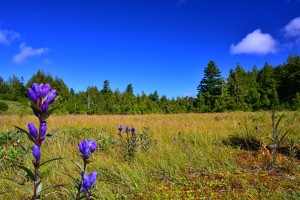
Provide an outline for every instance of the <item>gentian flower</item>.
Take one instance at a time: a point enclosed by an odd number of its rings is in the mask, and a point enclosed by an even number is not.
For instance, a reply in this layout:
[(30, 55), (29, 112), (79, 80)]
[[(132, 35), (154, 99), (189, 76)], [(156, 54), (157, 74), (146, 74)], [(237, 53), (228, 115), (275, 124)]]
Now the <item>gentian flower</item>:
[(39, 162), (40, 160), (40, 147), (36, 145), (33, 145), (32, 147), (33, 155), (36, 160), (36, 162)]
[(134, 133), (135, 131), (135, 129), (132, 125), (131, 132)]
[(38, 132), (33, 123), (28, 123), (28, 128), (31, 135), (35, 138), (37, 138), (38, 134)]
[(36, 83), (33, 83), (32, 86), (32, 90), (36, 93), (37, 97), (39, 97), (41, 92), (40, 90), (40, 86)]
[(43, 98), (47, 96), (50, 91), (50, 86), (51, 88), (50, 84), (47, 83), (45, 84), (41, 86), (40, 85), (41, 95)]
[(56, 94), (58, 92), (54, 89), (55, 90), (51, 90), (51, 92), (50, 92), (47, 100), (48, 100), (50, 104), (55, 100)]
[(89, 176), (85, 173), (83, 173), (82, 178), (82, 186), (81, 184), (83, 191), (87, 194), (88, 194), (88, 190), (96, 183), (97, 176), (97, 172), (96, 171), (92, 172)]
[(28, 95), (29, 99), (35, 103), (37, 102), (38, 98), (37, 94), (30, 88), (28, 88), (27, 92), (28, 90)]
[(123, 130), (123, 126), (121, 124), (118, 128), (119, 131), (122, 131)]
[(96, 149), (97, 147), (97, 143), (93, 140), (88, 141), (87, 139), (83, 140), (82, 142), (78, 143), (78, 147), (83, 156), (84, 159), (88, 159), (89, 157), (89, 153), (93, 153)]
[(41, 123), (40, 132), (40, 137), (44, 137), (46, 133), (46, 121), (44, 121)]
[(46, 100), (41, 107), (42, 112), (44, 113), (48, 110), (49, 106), (49, 102), (50, 101)]
[(89, 150), (92, 154), (96, 149), (97, 147), (97, 143), (93, 140), (90, 140), (89, 143)]
[(126, 125), (125, 132), (127, 133), (131, 132), (130, 131), (129, 127), (127, 126)]
[(90, 186), (92, 186), (96, 183), (97, 175), (98, 175), (96, 171), (95, 171), (91, 173), (89, 177)]

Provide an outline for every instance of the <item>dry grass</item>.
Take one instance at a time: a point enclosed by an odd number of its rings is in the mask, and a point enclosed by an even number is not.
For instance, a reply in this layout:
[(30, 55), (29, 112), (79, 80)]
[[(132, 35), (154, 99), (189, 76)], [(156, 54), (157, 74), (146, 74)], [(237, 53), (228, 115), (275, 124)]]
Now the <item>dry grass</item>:
[[(77, 177), (76, 168), (70, 159), (81, 161), (76, 155), (78, 142), (86, 138), (90, 139), (111, 138), (117, 139), (117, 127), (121, 124), (135, 127), (137, 132), (142, 131), (144, 127), (150, 127), (151, 131), (150, 135), (155, 141), (148, 152), (139, 151), (134, 159), (129, 162), (123, 160), (118, 148), (109, 142), (105, 150), (96, 152), (96, 156), (92, 158), (94, 162), (88, 166), (88, 171), (97, 170), (99, 174), (96, 191), (99, 199), (200, 199), (200, 197), (218, 199), (280, 199), (284, 198), (295, 199), (299, 197), (300, 177), (299, 161), (288, 159), (280, 166), (294, 167), (291, 171), (277, 171), (275, 175), (261, 167), (262, 162), (256, 154), (252, 154), (224, 145), (222, 140), (227, 138), (229, 134), (245, 130), (246, 123), (249, 131), (255, 132), (255, 124), (264, 129), (265, 134), (270, 133), (270, 112), (245, 113), (241, 112), (233, 113), (199, 114), (155, 115), (137, 115), (99, 116), (83, 115), (51, 116), (47, 121), (49, 130), (60, 128), (56, 135), (42, 147), (42, 161), (60, 156), (68, 158), (61, 161), (56, 161), (42, 167), (41, 172), (43, 179), (43, 183), (45, 187), (55, 183), (71, 183), (70, 179), (62, 173), (69, 173)], [(26, 129), (28, 122), (38, 123), (34, 116), (0, 116), (0, 132), (4, 133), (10, 130), (14, 130), (13, 125), (17, 125)], [(18, 189), (10, 182), (0, 179), (0, 191), (11, 190), (15, 192), (0, 196), (0, 199), (30, 199), (22, 190)], [(50, 190), (42, 195), (44, 199), (68, 199), (67, 191), (63, 189), (56, 190)], [(25, 176), (17, 168), (3, 168), (1, 176), (17, 177), (21, 179)], [(31, 166), (31, 157), (30, 153), (24, 159), (26, 166)], [(21, 140), (21, 144), (30, 145), (24, 135)], [(296, 125), (292, 128), (299, 133), (300, 127)], [(249, 167), (253, 164), (253, 168)]]

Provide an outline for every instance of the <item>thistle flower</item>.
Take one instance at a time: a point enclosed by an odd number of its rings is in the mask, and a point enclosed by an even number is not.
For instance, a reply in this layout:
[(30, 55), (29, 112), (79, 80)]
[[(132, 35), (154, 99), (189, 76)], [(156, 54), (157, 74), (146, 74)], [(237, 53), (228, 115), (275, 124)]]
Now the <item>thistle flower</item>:
[(35, 138), (37, 138), (38, 134), (38, 132), (33, 123), (28, 123), (28, 128), (31, 135)]
[(41, 123), (40, 132), (40, 137), (44, 137), (46, 133), (46, 128), (47, 130), (46, 126), (46, 124), (47, 126), (46, 121), (44, 121)]
[(123, 130), (123, 126), (121, 124), (118, 128), (119, 131), (122, 131)]
[(33, 145), (32, 147), (33, 155), (36, 160), (36, 162), (39, 162), (40, 160), (40, 147), (36, 145)]

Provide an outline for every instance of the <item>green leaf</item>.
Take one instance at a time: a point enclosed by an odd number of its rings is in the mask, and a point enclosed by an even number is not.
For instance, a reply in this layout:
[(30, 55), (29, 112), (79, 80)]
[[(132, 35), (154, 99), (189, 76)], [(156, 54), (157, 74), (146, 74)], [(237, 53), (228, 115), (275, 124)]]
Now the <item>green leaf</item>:
[(84, 170), (83, 166), (79, 163), (72, 160), (71, 161), (75, 164), (76, 164), (81, 171), (82, 173)]
[(73, 180), (77, 187), (80, 183), (80, 180), (75, 178), (69, 174), (67, 174), (63, 172), (61, 172)]
[(53, 133), (55, 133), (60, 129), (56, 129), (52, 131), (47, 134), (46, 135), (43, 140), (42, 144), (43, 144), (48, 140), (55, 134)]
[(38, 144), (37, 143), (34, 137), (27, 131), (19, 127), (14, 125), (14, 127), (21, 131), (21, 132), (26, 133), (27, 136), (29, 140), (33, 142), (34, 144)]
[(40, 164), (39, 167), (41, 167), (43, 165), (52, 161), (65, 159), (66, 158), (58, 157), (56, 158), (54, 158), (46, 161)]
[(70, 184), (58, 184), (56, 185), (51, 186), (44, 188), (46, 189), (41, 190), (39, 194), (49, 189), (59, 187), (63, 187), (68, 185)]
[(39, 194), (42, 190), (42, 184), (41, 180), (38, 184), (37, 189), (37, 195), (39, 195)]
[(39, 117), (40, 113), (40, 111), (36, 104), (35, 103), (31, 101), (30, 103), (30, 107), (31, 107), (35, 115), (35, 116)]
[(11, 178), (3, 177), (3, 178), (11, 181), (17, 184), (25, 190), (25, 191), (31, 195), (33, 194), (33, 191), (27, 186), (23, 183), (20, 183), (16, 180)]
[(42, 115), (41, 120), (41, 121), (45, 121), (59, 106), (57, 106), (55, 107), (50, 109)]
[(76, 199), (75, 195), (66, 187), (62, 186), (61, 187), (69, 192), (70, 196), (70, 200), (76, 200)]
[(15, 165), (26, 172), (29, 177), (30, 177), (32, 181), (36, 181), (36, 178), (34, 174), (31, 170), (24, 166), (20, 165)]

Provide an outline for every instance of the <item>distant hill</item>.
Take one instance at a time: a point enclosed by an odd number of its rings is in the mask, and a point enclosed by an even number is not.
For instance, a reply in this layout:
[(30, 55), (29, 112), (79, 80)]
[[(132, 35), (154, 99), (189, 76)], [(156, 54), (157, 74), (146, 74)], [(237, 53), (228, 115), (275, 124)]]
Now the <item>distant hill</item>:
[(9, 106), (8, 110), (0, 112), (0, 115), (25, 115), (32, 114), (32, 111), (27, 102), (8, 101), (4, 100), (0, 100), (0, 101), (4, 102)]

